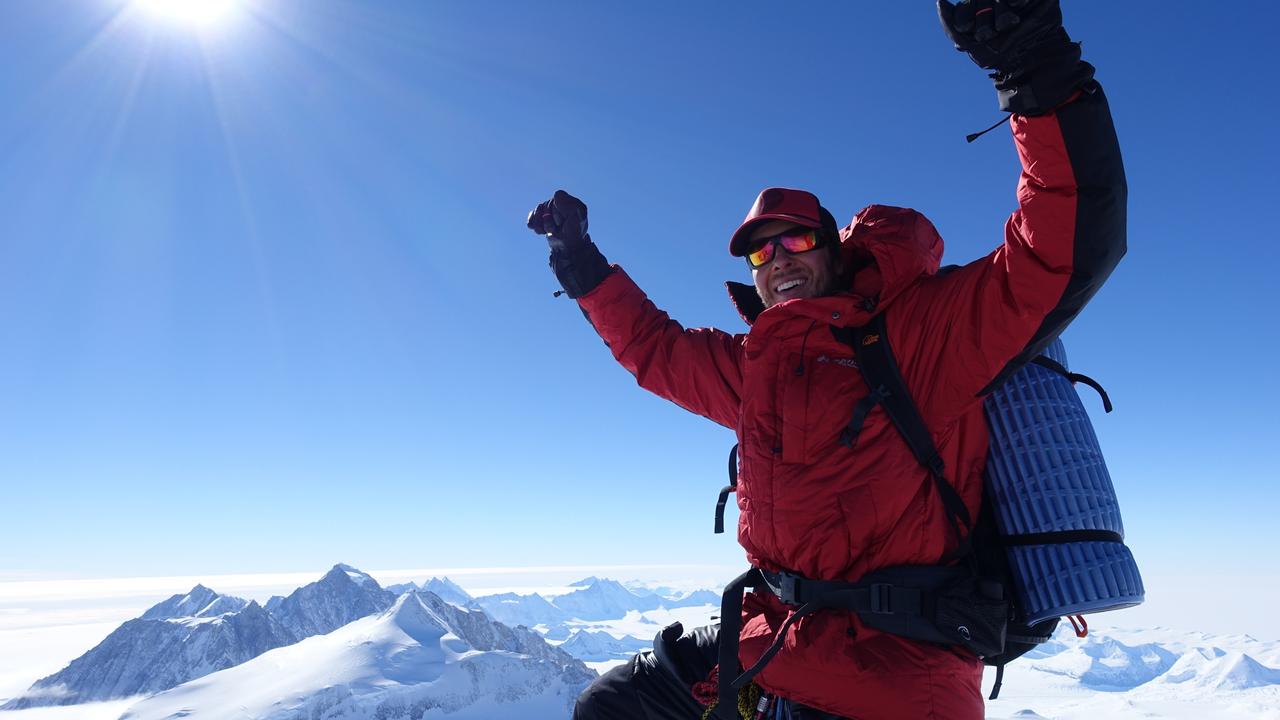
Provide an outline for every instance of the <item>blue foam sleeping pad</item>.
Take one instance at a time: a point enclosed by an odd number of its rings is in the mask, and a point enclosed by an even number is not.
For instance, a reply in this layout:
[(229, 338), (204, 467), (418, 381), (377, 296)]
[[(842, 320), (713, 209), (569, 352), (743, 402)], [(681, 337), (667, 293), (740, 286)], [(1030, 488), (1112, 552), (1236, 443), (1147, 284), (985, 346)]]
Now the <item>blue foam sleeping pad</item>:
[[(1073, 384), (1060, 374), (1029, 363), (986, 399), (985, 408), (991, 436), (985, 483), (993, 504), (1001, 536), (1079, 529), (1124, 532), (1117, 500), (1095, 433)], [(1121, 542), (1088, 541), (1006, 548), (1013, 573), (1015, 590), (1029, 624), (1056, 617), (1096, 612), (1135, 605), (1144, 600), (1144, 587), (1131, 551)], [(1058, 339), (1043, 354), (1067, 367), (1065, 349)]]

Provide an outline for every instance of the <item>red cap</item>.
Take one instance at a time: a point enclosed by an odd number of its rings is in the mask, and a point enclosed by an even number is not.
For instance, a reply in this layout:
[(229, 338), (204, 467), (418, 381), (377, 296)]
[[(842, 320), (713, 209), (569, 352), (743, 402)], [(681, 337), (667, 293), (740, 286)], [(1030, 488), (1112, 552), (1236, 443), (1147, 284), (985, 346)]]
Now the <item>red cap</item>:
[(816, 196), (804, 190), (782, 188), (768, 188), (761, 192), (741, 225), (732, 236), (729, 248), (730, 255), (744, 257), (751, 232), (760, 223), (772, 220), (782, 220), (792, 222), (809, 228), (819, 228), (823, 226), (821, 208)]

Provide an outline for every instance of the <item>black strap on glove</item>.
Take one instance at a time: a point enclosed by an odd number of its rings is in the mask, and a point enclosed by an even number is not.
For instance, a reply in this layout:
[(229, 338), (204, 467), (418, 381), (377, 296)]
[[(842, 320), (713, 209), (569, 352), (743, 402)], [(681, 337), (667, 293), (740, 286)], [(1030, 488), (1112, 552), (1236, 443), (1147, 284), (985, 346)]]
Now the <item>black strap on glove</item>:
[(582, 201), (562, 190), (557, 190), (553, 198), (538, 205), (528, 216), (527, 226), (535, 232), (546, 236), (551, 250), (550, 265), (566, 294), (573, 299), (592, 291), (611, 271), (610, 265), (588, 235), (587, 207)]
[(965, 0), (953, 5), (949, 0), (937, 0), (938, 13), (944, 31), (958, 50), (966, 53), (981, 67), (991, 70), (1002, 110), (1023, 115), (1047, 114), (1071, 98), (1078, 90), (1091, 88), (1094, 69), (1090, 64), (1081, 60), (1080, 45), (1071, 41), (1063, 26), (1059, 0)]

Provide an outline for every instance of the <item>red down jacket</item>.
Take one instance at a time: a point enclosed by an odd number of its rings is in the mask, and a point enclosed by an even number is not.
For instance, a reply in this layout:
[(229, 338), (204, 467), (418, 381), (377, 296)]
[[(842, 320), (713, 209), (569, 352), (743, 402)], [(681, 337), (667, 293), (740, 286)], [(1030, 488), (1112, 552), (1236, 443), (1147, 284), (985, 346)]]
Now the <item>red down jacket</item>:
[[(851, 262), (872, 260), (840, 294), (784, 302), (748, 318), (750, 332), (736, 335), (713, 329), (685, 329), (654, 306), (620, 268), (579, 301), (595, 328), (642, 387), (736, 431), (740, 447), (738, 537), (753, 565), (771, 570), (786, 569), (811, 578), (855, 581), (873, 569), (902, 564), (937, 564), (953, 544), (943, 506), (927, 475), (879, 407), (870, 414), (854, 450), (837, 443), (856, 402), (868, 393), (848, 347), (834, 338), (829, 326), (858, 326), (883, 311), (891, 346), (944, 460), (948, 475), (976, 518), (988, 441), (980, 395), (1009, 369), (1044, 347), (1079, 311), (1124, 254), (1126, 186), (1117, 142), (1105, 99), (1099, 89), (1045, 116), (1011, 119), (1022, 168), (1017, 209), (1006, 223), (1004, 243), (991, 254), (952, 272), (937, 275), (944, 244), (931, 222), (913, 210), (871, 205), (841, 231), (842, 250)], [(762, 687), (824, 711), (855, 719), (982, 718), (981, 661), (965, 651), (911, 641), (864, 626), (853, 612), (828, 609), (802, 619), (789, 632), (782, 650), (756, 679)], [(754, 592), (745, 601), (739, 660), (748, 667), (767, 649), (790, 610), (766, 592)]]

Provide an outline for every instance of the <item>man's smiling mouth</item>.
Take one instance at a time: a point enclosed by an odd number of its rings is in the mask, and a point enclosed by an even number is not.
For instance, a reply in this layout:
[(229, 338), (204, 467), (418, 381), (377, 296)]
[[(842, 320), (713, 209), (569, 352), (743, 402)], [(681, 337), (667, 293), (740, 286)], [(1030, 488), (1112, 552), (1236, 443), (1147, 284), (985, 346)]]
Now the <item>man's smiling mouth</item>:
[(774, 293), (781, 293), (789, 291), (804, 285), (806, 281), (802, 278), (795, 278), (784, 281), (775, 286)]

